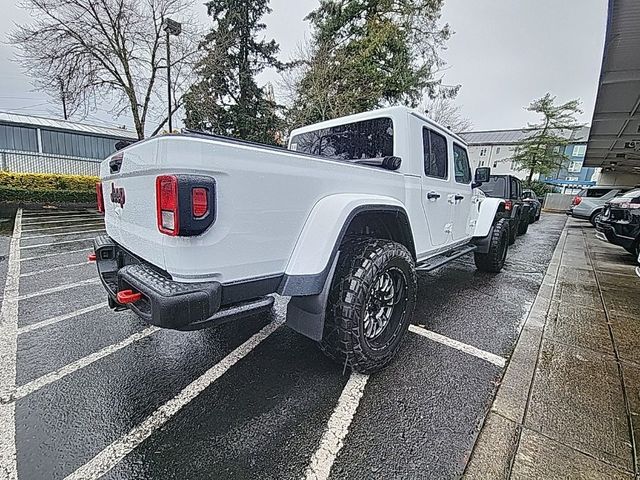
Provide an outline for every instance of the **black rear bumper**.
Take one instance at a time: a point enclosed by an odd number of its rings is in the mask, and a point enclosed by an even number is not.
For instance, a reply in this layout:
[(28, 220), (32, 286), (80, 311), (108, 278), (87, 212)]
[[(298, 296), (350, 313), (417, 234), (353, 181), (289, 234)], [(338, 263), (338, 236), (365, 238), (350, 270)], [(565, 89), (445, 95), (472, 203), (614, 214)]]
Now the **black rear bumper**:
[[(102, 235), (94, 240), (97, 267), (100, 278), (109, 296), (109, 304), (112, 308), (119, 309), (129, 308), (146, 322), (160, 327), (178, 330), (192, 330), (204, 328), (228, 322), (241, 317), (269, 309), (274, 301), (273, 297), (263, 297), (228, 306), (221, 310), (223, 286), (220, 282), (187, 283), (175, 282), (165, 273), (160, 271), (128, 252), (106, 235)], [(133, 303), (121, 304), (118, 300), (118, 292), (129, 290), (141, 294), (141, 298)]]

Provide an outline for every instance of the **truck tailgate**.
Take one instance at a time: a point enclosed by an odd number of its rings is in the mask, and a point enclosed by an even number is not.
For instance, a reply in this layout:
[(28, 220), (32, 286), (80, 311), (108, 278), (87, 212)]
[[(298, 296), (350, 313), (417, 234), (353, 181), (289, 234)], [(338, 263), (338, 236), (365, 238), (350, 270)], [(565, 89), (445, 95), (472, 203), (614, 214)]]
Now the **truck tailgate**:
[(157, 229), (155, 184), (157, 175), (157, 143), (153, 140), (139, 143), (113, 155), (102, 163), (100, 175), (102, 183), (106, 231), (113, 240), (137, 256), (160, 268), (165, 269), (165, 262), (162, 248), (164, 237)]

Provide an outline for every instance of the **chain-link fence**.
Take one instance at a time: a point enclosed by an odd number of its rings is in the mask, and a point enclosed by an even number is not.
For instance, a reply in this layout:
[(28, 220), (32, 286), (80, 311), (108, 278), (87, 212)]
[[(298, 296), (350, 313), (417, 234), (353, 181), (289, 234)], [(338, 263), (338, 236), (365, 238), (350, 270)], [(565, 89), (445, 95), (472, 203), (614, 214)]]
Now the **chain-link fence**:
[(0, 170), (4, 171), (26, 173), (50, 173), (99, 176), (99, 170), (100, 160), (70, 157), (65, 157), (57, 155), (44, 154), (29, 152), (0, 151)]

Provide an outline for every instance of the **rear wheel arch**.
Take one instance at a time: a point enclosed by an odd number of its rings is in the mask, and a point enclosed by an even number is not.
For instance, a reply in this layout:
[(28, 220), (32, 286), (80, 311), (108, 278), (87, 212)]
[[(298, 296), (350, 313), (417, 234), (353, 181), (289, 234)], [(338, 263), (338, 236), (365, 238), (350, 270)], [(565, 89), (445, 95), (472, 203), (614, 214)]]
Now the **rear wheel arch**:
[(361, 208), (356, 210), (350, 217), (346, 223), (346, 227), (337, 242), (338, 247), (342, 245), (348, 239), (355, 236), (362, 238), (366, 237), (390, 240), (405, 246), (415, 260), (416, 258), (416, 250), (411, 227), (407, 213), (402, 208), (389, 206), (385, 207)]
[[(331, 253), (325, 253), (328, 259), (322, 271), (316, 274), (307, 274), (303, 271), (299, 275), (285, 273), (278, 289), (279, 294), (287, 296), (297, 296), (318, 295), (323, 289), (326, 283), (330, 281), (329, 275), (342, 247), (345, 242), (354, 237), (369, 238), (378, 238), (384, 240), (390, 240), (405, 246), (415, 261), (416, 251), (412, 228), (406, 211), (401, 205), (379, 204), (365, 204), (354, 207), (344, 219), (340, 229), (332, 242)], [(299, 241), (300, 250), (307, 248)]]

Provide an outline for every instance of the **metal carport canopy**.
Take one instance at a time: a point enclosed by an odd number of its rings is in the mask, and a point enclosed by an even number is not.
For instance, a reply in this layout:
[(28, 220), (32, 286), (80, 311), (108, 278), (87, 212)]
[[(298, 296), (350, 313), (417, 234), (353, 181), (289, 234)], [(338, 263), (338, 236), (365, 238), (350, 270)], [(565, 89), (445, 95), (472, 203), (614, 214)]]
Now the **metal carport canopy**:
[(613, 169), (617, 172), (629, 172), (640, 173), (640, 0), (609, 0), (608, 18), (602, 66), (595, 108), (584, 166)]

